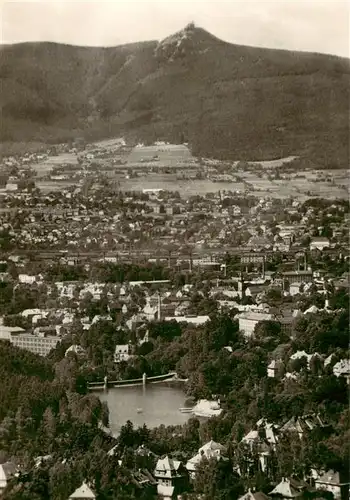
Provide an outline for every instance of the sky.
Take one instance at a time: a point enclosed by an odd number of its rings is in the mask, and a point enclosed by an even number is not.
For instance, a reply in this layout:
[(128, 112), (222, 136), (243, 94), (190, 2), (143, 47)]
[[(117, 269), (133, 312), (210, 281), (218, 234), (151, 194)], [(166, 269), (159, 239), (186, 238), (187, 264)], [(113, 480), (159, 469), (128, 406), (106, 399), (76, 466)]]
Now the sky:
[(184, 27), (191, 21), (222, 39), (237, 44), (327, 53), (350, 57), (349, 21), (350, 7), (350, 0), (202, 0), (111, 0), (107, 1), (49, 0), (38, 2), (34, 1), (0, 0), (1, 8), (0, 15), (1, 43), (14, 43), (26, 41), (52, 41), (77, 45), (111, 46), (146, 40), (160, 40)]

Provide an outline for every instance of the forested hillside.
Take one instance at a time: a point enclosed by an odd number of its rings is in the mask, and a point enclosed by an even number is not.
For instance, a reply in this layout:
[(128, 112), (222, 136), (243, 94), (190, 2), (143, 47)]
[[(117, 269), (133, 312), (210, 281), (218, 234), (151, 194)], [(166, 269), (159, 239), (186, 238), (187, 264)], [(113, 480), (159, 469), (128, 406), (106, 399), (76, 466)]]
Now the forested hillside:
[(121, 134), (139, 140), (165, 139), (177, 142), (185, 140), (190, 143), (195, 154), (253, 160), (281, 157), (293, 154), (304, 154), (330, 166), (345, 165), (348, 155), (349, 61), (335, 56), (255, 48), (225, 43), (199, 28), (190, 26), (159, 43), (155, 41), (110, 48), (75, 47), (50, 43), (29, 43), (2, 47), (0, 63), (1, 92), (0, 103), (2, 111), (1, 138), (3, 142), (24, 141), (55, 142), (65, 141), (83, 135), (88, 139)]

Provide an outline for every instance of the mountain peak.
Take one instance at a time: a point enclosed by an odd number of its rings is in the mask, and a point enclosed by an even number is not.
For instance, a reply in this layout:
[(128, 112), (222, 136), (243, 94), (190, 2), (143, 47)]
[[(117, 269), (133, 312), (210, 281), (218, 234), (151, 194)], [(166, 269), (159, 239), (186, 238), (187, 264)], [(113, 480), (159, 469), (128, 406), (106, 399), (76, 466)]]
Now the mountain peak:
[(209, 49), (212, 44), (219, 43), (223, 43), (213, 35), (191, 22), (181, 30), (167, 37), (159, 42), (155, 50), (155, 55), (157, 59), (170, 62), (178, 59), (182, 59), (189, 55), (203, 52)]

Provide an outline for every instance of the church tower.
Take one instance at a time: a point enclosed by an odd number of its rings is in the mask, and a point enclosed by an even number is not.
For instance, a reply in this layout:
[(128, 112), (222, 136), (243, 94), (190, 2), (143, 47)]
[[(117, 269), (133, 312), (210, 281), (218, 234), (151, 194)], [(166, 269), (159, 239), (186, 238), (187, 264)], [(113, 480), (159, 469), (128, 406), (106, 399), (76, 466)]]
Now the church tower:
[(245, 286), (244, 279), (242, 271), (240, 273), (240, 277), (238, 281), (238, 292), (241, 299), (244, 297), (245, 291)]

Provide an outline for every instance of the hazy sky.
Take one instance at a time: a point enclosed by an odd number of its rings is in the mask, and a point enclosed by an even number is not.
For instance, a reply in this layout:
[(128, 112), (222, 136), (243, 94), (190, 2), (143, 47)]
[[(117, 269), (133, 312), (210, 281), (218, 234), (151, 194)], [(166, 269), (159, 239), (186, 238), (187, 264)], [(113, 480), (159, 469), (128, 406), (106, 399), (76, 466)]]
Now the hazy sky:
[(44, 40), (83, 45), (115, 45), (136, 41), (160, 39), (184, 27), (191, 20), (220, 38), (233, 43), (298, 50), (314, 51), (349, 56), (349, 0), (269, 0), (209, 0), (205, 1), (187, 0), (127, 0), (89, 1), (72, 0), (66, 1), (47, 0), (39, 2), (10, 0), (1, 0), (1, 43)]

